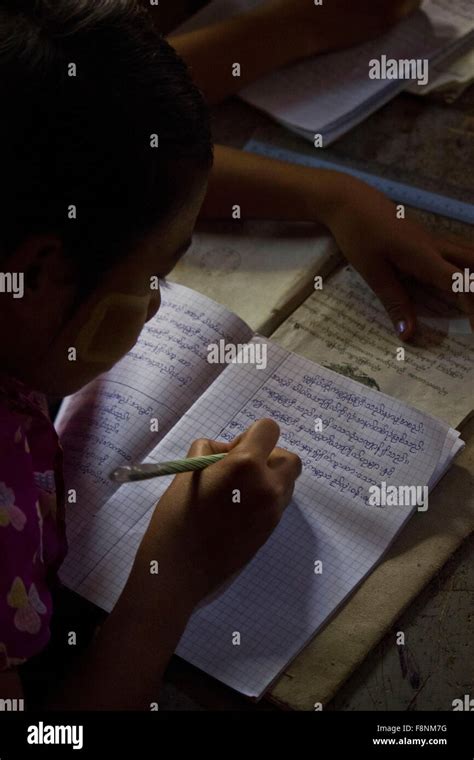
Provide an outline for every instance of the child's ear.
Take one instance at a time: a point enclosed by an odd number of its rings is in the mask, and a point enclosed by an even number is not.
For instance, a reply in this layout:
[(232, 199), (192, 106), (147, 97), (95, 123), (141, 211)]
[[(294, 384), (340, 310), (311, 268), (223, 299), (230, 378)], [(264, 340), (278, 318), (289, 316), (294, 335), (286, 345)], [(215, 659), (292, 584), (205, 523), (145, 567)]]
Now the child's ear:
[(60, 239), (53, 235), (33, 235), (24, 239), (2, 265), (3, 270), (16, 273), (20, 279), (23, 291), (16, 304), (20, 307), (25, 318), (37, 316), (46, 319), (49, 313), (55, 311), (57, 315), (62, 309), (66, 309), (73, 298), (75, 287), (70, 265), (63, 253), (63, 245)]
[(63, 253), (63, 245), (60, 239), (52, 235), (31, 235), (20, 243), (13, 254), (8, 260), (7, 264), (11, 270), (23, 275), (24, 289), (24, 297), (41, 300), (58, 295), (58, 289), (66, 287), (72, 283), (70, 267)]
[(51, 235), (35, 235), (27, 237), (19, 244), (9, 262), (10, 266), (14, 265), (17, 272), (24, 274), (25, 291), (29, 289), (35, 292), (42, 288), (48, 288), (51, 283), (56, 287), (67, 280), (70, 275), (68, 265), (63, 254), (63, 244), (58, 237)]

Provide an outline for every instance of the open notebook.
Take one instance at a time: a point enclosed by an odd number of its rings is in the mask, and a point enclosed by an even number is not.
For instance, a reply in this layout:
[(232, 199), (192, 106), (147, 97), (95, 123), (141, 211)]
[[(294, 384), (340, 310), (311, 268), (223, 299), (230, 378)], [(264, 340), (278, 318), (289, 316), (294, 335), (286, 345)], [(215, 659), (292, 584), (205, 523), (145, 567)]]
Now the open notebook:
[[(301, 61), (267, 75), (241, 90), (240, 95), (245, 101), (267, 113), (286, 127), (301, 134), (313, 142), (315, 134), (322, 134), (326, 146), (358, 124), (413, 82), (403, 79), (369, 79), (369, 61), (385, 56), (394, 60), (428, 59), (435, 75), (442, 60), (467, 52), (474, 45), (474, 13), (472, 0), (424, 0), (421, 10), (403, 20), (382, 36), (347, 50), (332, 52)], [(177, 34), (193, 30), (237, 14), (261, 4), (264, 0), (214, 0), (173, 32)], [(315, 21), (319, 9), (314, 7)]]
[(474, 343), (469, 321), (456, 305), (455, 298), (412, 282), (406, 284), (417, 316), (417, 329), (413, 340), (404, 345), (404, 361), (387, 361), (388, 356), (395, 357), (400, 341), (382, 304), (360, 275), (350, 266), (344, 266), (326, 281), (322, 290), (314, 292), (277, 330), (271, 337), (282, 345), (325, 366), (355, 379), (428, 413), (434, 414), (454, 427), (461, 427), (474, 412)]
[[(145, 328), (136, 347), (114, 368), (65, 402), (56, 423), (65, 449), (66, 489), (76, 488), (79, 503), (69, 506), (67, 515), (70, 550), (61, 575), (69, 587), (109, 612), (113, 607), (127, 579), (137, 549), (157, 501), (170, 482), (165, 478), (119, 486), (107, 480), (114, 467), (139, 460), (158, 461), (182, 457), (196, 437), (230, 440), (259, 417), (272, 417), (281, 425), (281, 445), (299, 453), (304, 465), (292, 502), (271, 538), (233, 582), (201, 605), (192, 616), (176, 653), (245, 695), (258, 697), (375, 566), (416, 507), (374, 507), (366, 502), (370, 484), (434, 486), (462, 445), (457, 432), (441, 421), (316, 364), (258, 336), (240, 318), (204, 296), (177, 284), (164, 288), (162, 309)], [(267, 346), (267, 368), (253, 364), (209, 364), (208, 345), (220, 342)], [(150, 432), (150, 417), (159, 418), (160, 433)], [(322, 419), (322, 432), (315, 432), (315, 420)], [(240, 645), (235, 645), (235, 632), (240, 634)]]

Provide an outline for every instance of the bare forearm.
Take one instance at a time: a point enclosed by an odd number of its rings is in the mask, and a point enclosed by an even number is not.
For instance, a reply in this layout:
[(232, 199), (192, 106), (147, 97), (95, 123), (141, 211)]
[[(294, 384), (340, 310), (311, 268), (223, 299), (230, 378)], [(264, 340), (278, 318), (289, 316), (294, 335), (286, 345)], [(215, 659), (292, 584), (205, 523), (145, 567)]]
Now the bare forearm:
[(275, 160), (223, 146), (216, 146), (214, 167), (211, 173), (207, 194), (201, 210), (201, 218), (211, 218), (231, 219), (234, 206), (240, 206), (242, 219), (266, 219), (292, 221), (317, 221), (328, 224), (332, 212), (353, 181), (341, 173), (311, 168)]
[(152, 702), (157, 701), (162, 676), (183, 632), (196, 601), (190, 593), (189, 586), (178, 563), (178, 558), (160, 551), (159, 574), (149, 572), (149, 563), (157, 559), (156, 552), (141, 555), (119, 600), (76, 670), (63, 685), (50, 707), (54, 709), (91, 710), (150, 710)]
[[(194, 79), (210, 103), (216, 103), (271, 71), (303, 58), (354, 45), (383, 33), (393, 24), (418, 7), (421, 0), (379, 0), (371, 3), (366, 0), (335, 0), (316, 5), (310, 0), (266, 0), (250, 11), (238, 14), (229, 19), (183, 35), (172, 34), (169, 40), (190, 66)], [(163, 29), (163, 15), (167, 6), (150, 6), (147, 0), (140, 0), (148, 8), (158, 29)], [(240, 76), (234, 76), (233, 65), (240, 64)]]
[[(297, 37), (294, 33), (290, 36), (282, 33), (282, 26), (277, 15), (273, 16), (257, 11), (253, 11), (190, 33), (170, 36), (169, 41), (190, 67), (194, 81), (204, 94), (209, 103), (214, 104), (236, 93), (248, 84), (269, 72), (287, 64), (304, 54), (303, 50), (295, 44)], [(240, 75), (236, 76), (235, 63), (240, 65)]]

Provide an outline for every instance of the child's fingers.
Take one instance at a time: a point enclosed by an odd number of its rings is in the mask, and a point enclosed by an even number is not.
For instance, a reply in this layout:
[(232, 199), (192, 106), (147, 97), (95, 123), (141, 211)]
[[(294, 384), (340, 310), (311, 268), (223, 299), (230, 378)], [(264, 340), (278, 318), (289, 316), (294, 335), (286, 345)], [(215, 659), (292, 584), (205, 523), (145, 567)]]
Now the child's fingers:
[(277, 470), (284, 474), (286, 480), (293, 481), (299, 477), (302, 471), (302, 461), (298, 455), (283, 449), (277, 447), (272, 452), (268, 460), (268, 466), (270, 469)]
[(474, 249), (468, 244), (461, 244), (457, 241), (453, 243), (445, 239), (439, 242), (440, 250), (419, 249), (419, 253), (403, 265), (403, 272), (411, 275), (421, 282), (434, 287), (444, 293), (448, 293), (456, 298), (458, 307), (467, 314), (474, 328), (474, 294), (470, 292), (457, 292), (453, 286), (455, 281), (454, 274), (463, 277), (465, 268), (474, 269)]
[(249, 429), (240, 436), (237, 444), (233, 446), (233, 450), (239, 450), (244, 449), (249, 452), (255, 457), (267, 459), (275, 447), (280, 435), (280, 429), (276, 422), (266, 418), (258, 420), (251, 425)]
[[(469, 269), (469, 274), (474, 273), (474, 246), (462, 241), (451, 238), (442, 241), (443, 245), (443, 249), (442, 254), (443, 258), (458, 268), (456, 271), (460, 271), (462, 280), (464, 279), (464, 269)], [(460, 308), (468, 315), (472, 328), (474, 328), (474, 292), (470, 291), (471, 284), (469, 278), (468, 283), (469, 289), (464, 292), (455, 292), (454, 284), (451, 280), (451, 289), (456, 297)]]
[(199, 439), (193, 442), (188, 452), (187, 456), (204, 456), (217, 453), (227, 453), (231, 451), (244, 448), (260, 458), (263, 457), (267, 459), (275, 447), (279, 437), (280, 431), (277, 423), (270, 419), (263, 419), (255, 422), (245, 431), (230, 442), (215, 441), (211, 439)]
[(426, 284), (432, 285), (441, 291), (452, 294), (457, 298), (458, 305), (469, 317), (472, 326), (474, 322), (474, 295), (470, 292), (455, 292), (453, 275), (459, 275), (463, 277), (464, 268), (474, 267), (474, 255), (467, 246), (461, 248), (456, 244), (450, 244), (443, 240), (443, 253), (423, 253), (414, 260), (410, 273)]
[(432, 286), (443, 292), (452, 292), (453, 273), (459, 273), (459, 269), (443, 257), (434, 245), (433, 247), (419, 247), (414, 254), (407, 259), (403, 266), (403, 271), (419, 280), (419, 281)]
[(444, 235), (440, 242), (442, 248), (454, 248), (461, 251), (464, 251), (468, 254), (474, 254), (474, 244), (461, 237), (453, 235)]
[(460, 246), (444, 239), (442, 242), (442, 252), (441, 254), (443, 258), (461, 269), (467, 268), (474, 269), (474, 247)]
[(395, 272), (388, 262), (379, 259), (376, 263), (372, 261), (368, 269), (358, 270), (381, 301), (394, 325), (396, 331), (402, 340), (408, 340), (413, 336), (416, 325), (416, 320), (412, 304), (406, 291)]
[(221, 453), (227, 453), (232, 445), (225, 442), (216, 441), (202, 438), (194, 441), (188, 451), (187, 456), (189, 457), (204, 456)]

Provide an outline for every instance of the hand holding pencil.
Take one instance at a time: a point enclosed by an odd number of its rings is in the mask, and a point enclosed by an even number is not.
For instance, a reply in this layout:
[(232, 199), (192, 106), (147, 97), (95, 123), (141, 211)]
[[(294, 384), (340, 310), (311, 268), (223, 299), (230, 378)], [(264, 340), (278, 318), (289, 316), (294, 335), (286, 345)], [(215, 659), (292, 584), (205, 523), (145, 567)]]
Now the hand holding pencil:
[(205, 596), (215, 590), (248, 562), (269, 537), (279, 521), (292, 496), (295, 482), (301, 471), (301, 463), (298, 456), (276, 446), (279, 435), (278, 425), (271, 420), (263, 419), (256, 422), (246, 431), (232, 442), (226, 443), (202, 439), (194, 442), (188, 453), (189, 458), (223, 454), (227, 455), (198, 473), (188, 472), (178, 475), (160, 499), (142, 543), (139, 556), (154, 557), (161, 555), (160, 546), (169, 537), (179, 555), (182, 573), (189, 574), (188, 586), (192, 591), (196, 603)]

